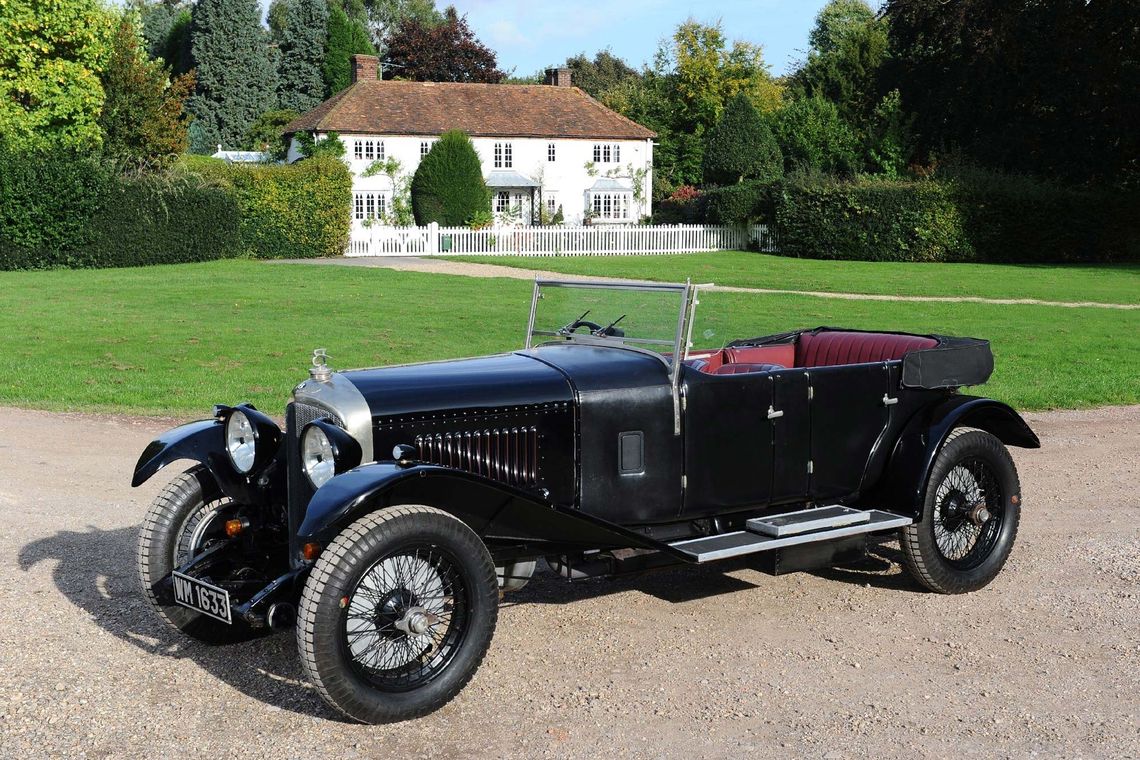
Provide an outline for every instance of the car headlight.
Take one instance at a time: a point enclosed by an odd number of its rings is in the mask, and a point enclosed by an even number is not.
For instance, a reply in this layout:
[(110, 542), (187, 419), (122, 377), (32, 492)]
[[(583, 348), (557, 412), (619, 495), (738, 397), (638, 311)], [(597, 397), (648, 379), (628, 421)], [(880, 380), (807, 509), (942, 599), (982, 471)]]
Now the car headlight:
[(272, 420), (247, 403), (232, 408), (218, 407), (216, 413), (225, 416), (224, 436), (226, 450), (232, 465), (237, 472), (243, 475), (249, 475), (271, 461), (278, 451), (281, 434), (280, 430)]
[(362, 453), (359, 443), (344, 430), (328, 421), (323, 419), (308, 424), (303, 430), (301, 442), (301, 469), (313, 487), (318, 489), (335, 476), (360, 464)]
[(231, 412), (226, 422), (225, 428), (226, 448), (235, 469), (242, 474), (248, 474), (253, 468), (256, 461), (256, 451), (257, 435), (253, 425), (246, 414), (240, 410), (236, 409)]

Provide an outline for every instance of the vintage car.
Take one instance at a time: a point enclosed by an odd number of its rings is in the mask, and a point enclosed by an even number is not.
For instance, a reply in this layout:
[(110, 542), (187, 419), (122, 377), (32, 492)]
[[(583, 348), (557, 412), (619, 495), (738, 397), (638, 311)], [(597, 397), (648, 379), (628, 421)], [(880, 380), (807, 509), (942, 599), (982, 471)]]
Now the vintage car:
[(197, 462), (160, 492), (141, 526), (137, 559), (143, 591), (162, 619), (187, 635), (215, 643), (247, 638), (272, 629), (295, 629), (303, 669), (329, 704), (359, 722), (388, 722), (422, 715), (442, 706), (468, 683), (491, 644), (501, 593), (522, 587), (541, 558), (554, 573), (571, 580), (755, 554), (756, 568), (780, 574), (861, 557), (870, 536), (898, 536), (906, 569), (920, 585), (940, 593), (981, 589), (1002, 569), (1014, 541), (1021, 507), (1018, 475), (1005, 445), (1039, 447), (1039, 440), (1014, 409), (996, 401), (959, 393), (959, 387), (984, 383), (993, 369), (989, 343), (979, 339), (821, 328), (723, 342), (716, 335), (748, 320), (747, 315), (723, 315), (694, 338), (698, 285), (536, 281), (523, 350), (485, 357), (335, 372), (321, 349), (285, 410), (284, 428), (249, 404), (215, 407), (213, 418), (172, 429), (146, 447), (133, 474), (135, 487), (177, 459)]

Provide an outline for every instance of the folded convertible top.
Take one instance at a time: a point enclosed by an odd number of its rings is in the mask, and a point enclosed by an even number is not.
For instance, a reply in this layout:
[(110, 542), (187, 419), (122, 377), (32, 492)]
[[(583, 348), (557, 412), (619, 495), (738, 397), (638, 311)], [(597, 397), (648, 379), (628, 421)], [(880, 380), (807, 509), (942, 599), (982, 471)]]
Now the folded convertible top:
[(882, 331), (868, 331), (831, 327), (819, 327), (730, 342), (729, 347), (758, 346), (797, 343), (801, 335), (807, 333), (814, 335), (826, 332), (838, 332), (873, 335), (894, 335), (926, 338), (935, 342), (931, 347), (910, 350), (902, 356), (901, 386), (907, 388), (936, 389), (985, 384), (992, 373), (994, 364), (989, 342), (978, 338)]

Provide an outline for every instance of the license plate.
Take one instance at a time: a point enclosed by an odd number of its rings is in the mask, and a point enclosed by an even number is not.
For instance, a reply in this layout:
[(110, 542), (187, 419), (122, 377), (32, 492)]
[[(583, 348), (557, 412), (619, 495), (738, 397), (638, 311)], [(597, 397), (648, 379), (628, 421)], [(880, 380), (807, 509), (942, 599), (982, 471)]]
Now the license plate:
[(172, 575), (175, 602), (179, 604), (211, 617), (222, 621), (228, 624), (232, 624), (228, 591), (197, 579), (174, 571)]

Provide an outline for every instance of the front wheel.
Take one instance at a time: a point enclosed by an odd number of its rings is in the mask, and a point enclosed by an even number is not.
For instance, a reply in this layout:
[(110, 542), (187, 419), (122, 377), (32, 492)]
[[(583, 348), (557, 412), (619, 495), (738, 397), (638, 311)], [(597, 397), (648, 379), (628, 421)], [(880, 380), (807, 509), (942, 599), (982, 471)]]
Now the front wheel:
[(990, 583), (1006, 563), (1015, 539), (1020, 515), (1020, 485), (1014, 462), (1001, 441), (988, 432), (969, 428), (957, 428), (948, 436), (931, 468), (921, 521), (901, 529), (900, 535), (905, 567), (918, 582), (933, 591), (950, 594), (974, 591)]
[(306, 583), (298, 611), (298, 647), (305, 672), (327, 702), (348, 717), (366, 723), (383, 723), (409, 719), (432, 712), (450, 701), (473, 676), (488, 649), (497, 619), (498, 589), (495, 566), (483, 542), (466, 524), (447, 513), (427, 506), (399, 506), (368, 514), (347, 527), (320, 555)]

